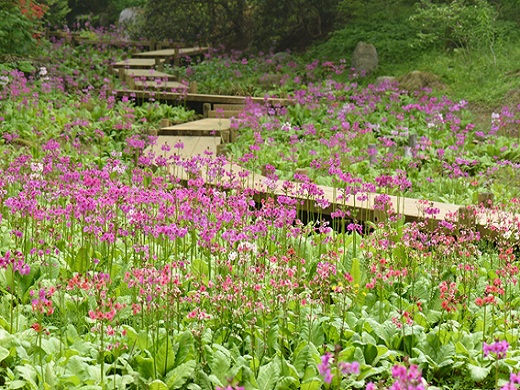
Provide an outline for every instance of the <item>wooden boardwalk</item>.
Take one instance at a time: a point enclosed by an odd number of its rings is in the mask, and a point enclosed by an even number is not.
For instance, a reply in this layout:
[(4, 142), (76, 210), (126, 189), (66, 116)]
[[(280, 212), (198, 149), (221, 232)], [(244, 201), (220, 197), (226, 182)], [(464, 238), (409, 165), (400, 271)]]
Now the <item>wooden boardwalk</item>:
[(178, 102), (179, 100), (191, 102), (207, 103), (238, 104), (244, 104), (248, 101), (252, 101), (258, 103), (266, 103), (272, 105), (279, 105), (283, 106), (288, 104), (288, 99), (278, 98), (272, 98), (250, 97), (243, 96), (217, 95), (190, 93), (185, 94), (173, 92), (166, 92), (156, 93), (156, 91), (147, 91), (132, 89), (122, 89), (120, 90), (116, 90), (116, 96), (120, 98), (123, 97), (129, 97), (143, 100), (147, 100), (151, 98), (165, 101)]
[(155, 59), (143, 58), (129, 58), (124, 60), (118, 61), (112, 64), (112, 69), (122, 69), (120, 68), (127, 69), (143, 69), (147, 70), (151, 69), (155, 69), (156, 66), (162, 65), (165, 61), (156, 61)]
[(181, 58), (185, 56), (192, 56), (204, 54), (209, 51), (209, 47), (177, 47), (179, 48), (157, 50), (145, 52), (137, 53), (133, 56), (140, 58), (152, 59), (155, 61), (160, 61), (164, 62), (169, 63), (175, 66), (179, 66)]
[[(192, 175), (179, 165), (179, 159), (186, 160), (199, 156), (212, 159), (222, 153), (222, 146), (235, 140), (235, 133), (228, 118), (238, 114), (247, 101), (268, 104), (273, 106), (289, 104), (286, 99), (201, 94), (167, 90), (178, 86), (174, 80), (164, 73), (149, 69), (179, 55), (200, 54), (199, 50), (208, 48), (177, 48), (136, 54), (137, 58), (119, 62), (114, 65), (120, 67), (120, 74), (133, 81), (129, 83), (131, 88), (117, 91), (117, 96), (146, 100), (151, 98), (166, 101), (181, 101), (204, 103), (205, 119), (173, 126), (166, 126), (160, 129), (156, 144), (145, 151), (170, 163), (174, 175), (180, 180), (186, 182)], [(317, 198), (325, 200), (320, 207), (316, 201), (316, 197), (305, 192), (305, 187), (301, 182), (273, 181), (258, 173), (249, 172), (235, 163), (228, 163), (223, 167), (229, 177), (240, 178), (242, 185), (256, 190), (258, 199), (267, 196), (288, 195), (287, 186), (291, 187), (290, 196), (298, 199), (303, 210), (328, 215), (339, 209), (351, 211), (351, 220), (379, 222), (387, 219), (389, 213), (377, 210), (376, 201), (379, 194), (371, 193), (342, 197), (342, 190), (324, 186), (315, 186), (320, 194)], [(428, 218), (432, 220), (461, 219), (457, 217), (465, 208), (458, 205), (435, 202), (428, 202), (428, 208), (437, 212), (426, 216), (425, 207), (418, 199), (390, 196), (390, 214), (404, 215), (406, 221), (412, 221)], [(463, 212), (463, 223), (475, 225), (482, 229), (487, 223), (487, 215), (479, 215), (470, 218), (469, 223)], [(219, 179), (211, 178), (208, 172), (199, 172), (211, 185), (219, 185), (223, 182), (212, 182)], [(156, 76), (162, 83), (153, 85)], [(151, 83), (152, 89), (144, 89)]]
[(163, 80), (174, 81), (176, 80), (176, 76), (166, 73), (152, 69), (135, 69), (137, 68), (130, 69), (120, 68), (119, 73), (119, 77), (122, 78), (126, 77), (130, 77), (134, 79), (147, 80), (156, 80), (158, 79)]
[[(344, 200), (340, 189), (317, 185), (316, 187), (321, 194), (317, 199), (325, 199), (328, 206), (322, 208), (315, 201), (315, 197), (306, 193), (303, 184), (297, 181), (271, 180), (261, 174), (251, 172), (234, 163), (228, 163), (223, 167), (229, 177), (240, 178), (242, 185), (256, 190), (258, 199), (267, 196), (287, 195), (287, 185), (292, 188), (290, 192), (292, 197), (299, 199), (302, 209), (307, 211), (324, 215), (329, 215), (337, 209), (348, 210), (356, 213), (350, 217), (361, 222), (365, 221), (380, 222), (386, 219), (388, 214), (381, 211), (375, 210), (376, 198), (380, 195), (375, 193), (367, 193), (347, 196)], [(229, 141), (225, 134), (231, 130), (231, 123), (229, 119), (207, 118), (200, 120), (173, 126), (167, 126), (160, 129), (157, 143), (152, 147), (147, 149), (145, 153), (151, 153), (172, 162), (171, 169), (178, 179), (185, 182), (191, 175), (175, 163), (179, 158), (188, 159), (198, 156), (212, 159), (219, 154), (220, 146)], [(390, 196), (391, 205), (391, 213), (403, 215), (408, 222), (424, 219), (426, 215), (418, 199)], [(453, 219), (463, 207), (459, 205), (436, 202), (428, 202), (427, 206), (431, 209), (437, 209), (437, 214), (427, 216), (432, 220), (440, 221), (449, 218)], [(487, 224), (487, 215), (479, 215), (471, 222), (482, 229)], [(200, 174), (212, 185), (221, 185), (221, 182), (213, 181), (205, 171)]]

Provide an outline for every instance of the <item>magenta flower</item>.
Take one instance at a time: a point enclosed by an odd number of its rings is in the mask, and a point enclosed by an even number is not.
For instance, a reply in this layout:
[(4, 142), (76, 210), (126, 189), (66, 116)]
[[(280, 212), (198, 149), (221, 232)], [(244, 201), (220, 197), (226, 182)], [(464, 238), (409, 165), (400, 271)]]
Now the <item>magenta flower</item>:
[(497, 358), (498, 359), (502, 359), (506, 357), (507, 349), (508, 351), (509, 346), (508, 342), (504, 340), (500, 341), (497, 341), (491, 344), (488, 344), (484, 342), (483, 347), (484, 356), (488, 356), (491, 353), (495, 354)]

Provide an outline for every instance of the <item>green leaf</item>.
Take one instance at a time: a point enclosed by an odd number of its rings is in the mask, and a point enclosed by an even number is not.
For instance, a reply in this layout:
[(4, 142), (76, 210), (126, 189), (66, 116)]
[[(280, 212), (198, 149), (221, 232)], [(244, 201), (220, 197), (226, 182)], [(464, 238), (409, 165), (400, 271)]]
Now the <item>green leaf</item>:
[(1, 346), (0, 347), (0, 362), (1, 362), (7, 358), (10, 354), (9, 350)]
[(231, 364), (231, 357), (229, 351), (224, 352), (219, 349), (213, 352), (213, 356), (210, 362), (209, 361), (209, 366), (211, 370), (211, 374), (215, 375), (219, 379), (221, 383), (226, 383), (226, 382)]
[(274, 352), (278, 351), (278, 332), (279, 330), (278, 325), (273, 325), (275, 326), (271, 326), (267, 334), (267, 344), (270, 350)]
[(149, 385), (149, 390), (168, 390), (168, 387), (163, 381), (159, 380), (153, 380)]
[(469, 363), (468, 364), (467, 366), (469, 371), (471, 379), (475, 382), (479, 382), (484, 380), (489, 374), (491, 370), (491, 366), (487, 367), (482, 367), (473, 365)]
[(301, 344), (306, 344), (299, 351), (296, 355), (294, 359), (293, 364), (297, 371), (300, 378), (303, 378), (304, 372), (305, 374), (305, 369), (309, 364), (313, 364), (314, 362), (310, 353), (310, 350), (308, 345), (305, 342)]
[(165, 336), (159, 340), (159, 349), (157, 350), (156, 361), (156, 365), (157, 371), (161, 376), (165, 376), (174, 366), (176, 357), (175, 353), (173, 349), (173, 343), (169, 336)]
[(320, 379), (316, 378), (305, 382), (304, 384), (303, 382), (300, 389), (303, 390), (317, 390), (321, 388), (322, 382)]
[(166, 377), (166, 382), (169, 390), (181, 388), (185, 384), (187, 380), (193, 376), (193, 373), (196, 367), (196, 360), (191, 360), (178, 366), (168, 373)]
[(314, 321), (312, 325), (311, 342), (315, 345), (320, 345), (324, 344), (325, 340), (325, 336), (324, 331), (322, 327), (321, 322), (317, 321)]
[(191, 264), (191, 273), (199, 280), (203, 278), (208, 276), (209, 272), (209, 268), (207, 263), (204, 260), (200, 259), (194, 259)]
[(140, 355), (139, 354), (136, 358), (139, 373), (146, 379), (152, 379), (154, 376), (154, 363), (153, 358), (149, 357), (144, 357)]
[(194, 349), (194, 339), (192, 333), (189, 331), (184, 331), (179, 337), (177, 341), (179, 346), (176, 356), (175, 362), (175, 366), (178, 366), (183, 363), (187, 361), (193, 357), (192, 353)]
[(257, 382), (259, 390), (272, 390), (274, 389), (279, 377), (279, 367), (275, 362), (271, 362), (266, 365), (260, 367), (258, 376), (257, 378)]
[(361, 285), (362, 281), (362, 277), (361, 264), (359, 259), (358, 258), (354, 258), (353, 257), (350, 272), (351, 277), (352, 275), (352, 283), (354, 286), (357, 285)]
[(285, 390), (297, 388), (299, 383), (299, 380), (291, 376), (281, 378), (277, 383), (276, 386), (276, 390)]
[(15, 380), (11, 382), (10, 381), (8, 389), (19, 389), (23, 388), (26, 384), (27, 382), (23, 380)]

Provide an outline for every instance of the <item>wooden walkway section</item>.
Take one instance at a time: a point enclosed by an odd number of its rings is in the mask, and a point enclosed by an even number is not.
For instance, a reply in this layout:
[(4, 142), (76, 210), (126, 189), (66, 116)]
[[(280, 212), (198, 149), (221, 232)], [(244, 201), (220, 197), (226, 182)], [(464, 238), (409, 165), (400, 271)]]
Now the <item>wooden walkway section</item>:
[(172, 49), (167, 49), (144, 52), (134, 54), (135, 57), (141, 58), (152, 59), (157, 62), (158, 61), (169, 63), (175, 66), (180, 66), (180, 61), (182, 57), (187, 56), (192, 56), (204, 54), (208, 52), (209, 47), (189, 47), (181, 48), (177, 47)]
[(132, 70), (137, 69), (144, 69), (146, 70), (155, 69), (156, 65), (158, 67), (162, 65), (165, 61), (156, 61), (155, 59), (143, 58), (130, 58), (113, 63), (112, 66), (113, 69), (122, 69), (120, 68)]
[(145, 91), (133, 89), (125, 89), (123, 90), (117, 90), (115, 95), (119, 98), (124, 97), (129, 97), (143, 100), (147, 100), (151, 98), (158, 99), (165, 101), (178, 102), (179, 100), (193, 102), (217, 104), (244, 104), (248, 101), (252, 101), (258, 103), (266, 103), (274, 106), (279, 105), (283, 106), (288, 104), (288, 100), (281, 98), (272, 98), (250, 97), (242, 96), (220, 95), (215, 95), (191, 93), (183, 94), (182, 93), (168, 92), (156, 93), (156, 91)]
[[(179, 159), (188, 160), (198, 156), (212, 159), (224, 152), (225, 145), (234, 141), (237, 132), (232, 128), (230, 118), (237, 115), (248, 101), (276, 106), (288, 105), (287, 99), (198, 94), (190, 92), (186, 86), (176, 82), (174, 77), (155, 69), (166, 61), (174, 61), (178, 66), (178, 59), (183, 55), (201, 54), (206, 48), (176, 48), (136, 54), (136, 58), (118, 62), (113, 66), (119, 69), (120, 76), (126, 80), (129, 88), (117, 91), (117, 96), (144, 100), (151, 99), (176, 102), (181, 101), (203, 103), (204, 119), (173, 126), (165, 126), (160, 129), (156, 145), (145, 150), (145, 154), (152, 154), (169, 162), (173, 174), (180, 180), (186, 182), (192, 175), (179, 165)], [(339, 209), (351, 212), (350, 220), (380, 222), (388, 218), (389, 213), (377, 210), (376, 200), (379, 194), (369, 193), (342, 197), (341, 190), (325, 186), (315, 186), (321, 194), (317, 199), (324, 199), (327, 206), (322, 208), (318, 205), (314, 196), (305, 192), (305, 185), (295, 181), (273, 181), (260, 174), (247, 171), (235, 163), (228, 163), (223, 167), (229, 177), (239, 178), (242, 185), (256, 190), (257, 199), (268, 196), (288, 195), (287, 187), (291, 187), (290, 196), (299, 199), (301, 209), (313, 213), (328, 215)], [(458, 219), (459, 223), (476, 226), (483, 230), (488, 218), (485, 214), (468, 217), (464, 207), (458, 205), (435, 202), (428, 202), (427, 207), (431, 210), (437, 210), (434, 214), (426, 215), (425, 208), (418, 199), (390, 196), (391, 205), (390, 214), (404, 215), (406, 221), (413, 221), (428, 218), (432, 220)], [(220, 179), (211, 178), (208, 172), (199, 172), (209, 185), (221, 185)], [(181, 91), (170, 91), (176, 88), (184, 89)]]
[[(296, 181), (270, 180), (266, 176), (248, 171), (235, 163), (228, 163), (223, 167), (230, 177), (240, 178), (241, 184), (257, 191), (257, 200), (269, 196), (287, 195), (287, 183), (291, 189), (290, 196), (299, 200), (301, 210), (328, 215), (339, 209), (355, 212), (350, 218), (362, 222), (366, 221), (381, 222), (387, 218), (388, 214), (375, 209), (376, 199), (380, 194), (370, 193), (348, 196), (343, 199), (341, 190), (319, 185), (316, 186), (322, 195), (316, 198), (327, 200), (328, 206), (324, 208), (318, 206), (314, 198), (305, 192), (303, 184)], [(160, 129), (158, 139), (154, 146), (146, 150), (145, 154), (152, 153), (171, 162), (172, 173), (181, 181), (185, 182), (192, 176), (174, 162), (180, 158), (188, 160), (197, 156), (213, 159), (221, 153), (221, 147), (233, 139), (229, 135), (232, 129), (230, 119), (208, 118), (173, 126), (167, 126)], [(453, 219), (463, 207), (457, 205), (438, 202), (428, 202), (427, 207), (439, 211), (433, 215), (426, 215), (418, 199), (390, 196), (392, 213), (403, 215), (407, 222), (420, 220), (426, 218), (439, 221), (449, 218)], [(472, 224), (482, 229), (487, 223), (487, 215), (480, 215), (472, 219)], [(200, 172), (210, 185), (221, 185), (222, 182), (213, 182), (206, 172)]]

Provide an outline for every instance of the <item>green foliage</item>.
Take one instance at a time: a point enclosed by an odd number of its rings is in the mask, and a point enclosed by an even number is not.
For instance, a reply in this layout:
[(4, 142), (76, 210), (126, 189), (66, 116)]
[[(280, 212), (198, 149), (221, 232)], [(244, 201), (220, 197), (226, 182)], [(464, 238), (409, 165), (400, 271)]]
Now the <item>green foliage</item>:
[(229, 46), (242, 48), (253, 47), (260, 49), (295, 47), (302, 43), (307, 44), (312, 40), (324, 36), (334, 25), (338, 0), (322, 0), (318, 1), (300, 0), (291, 2), (244, 0), (237, 1), (221, 0), (212, 1), (172, 0), (149, 0), (146, 5), (144, 35), (158, 39), (171, 39), (192, 44), (199, 43), (225, 44)]
[(419, 31), (418, 36), (422, 44), (429, 48), (436, 48), (443, 47), (449, 49), (462, 49), (469, 60), (473, 50), (483, 48), (493, 51), (496, 37), (496, 24), (497, 14), (496, 9), (485, 0), (455, 0), (445, 3), (434, 3), (429, 0), (422, 0), (417, 6), (417, 11), (410, 20), (417, 26)]
[(64, 25), (66, 21), (66, 17), (70, 11), (68, 0), (42, 0), (41, 3), (47, 5), (48, 9), (44, 16), (44, 23), (55, 28), (60, 28)]
[(0, 9), (0, 55), (27, 55), (34, 51), (36, 46), (36, 41), (32, 38), (32, 33), (34, 30), (34, 24), (25, 17), (22, 14), (19, 8), (14, 6), (5, 6)]

